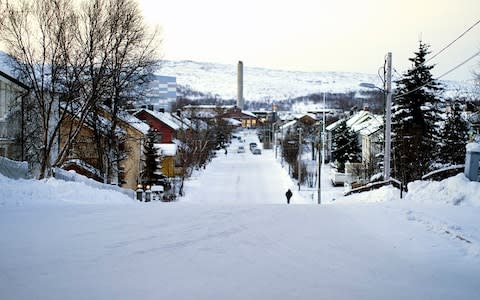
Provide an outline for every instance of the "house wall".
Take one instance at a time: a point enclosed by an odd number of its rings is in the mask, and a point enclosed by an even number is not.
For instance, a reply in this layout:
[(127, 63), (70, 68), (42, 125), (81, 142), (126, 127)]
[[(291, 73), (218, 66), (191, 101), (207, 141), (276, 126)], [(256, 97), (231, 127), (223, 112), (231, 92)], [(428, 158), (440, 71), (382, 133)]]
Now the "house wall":
[(161, 164), (161, 170), (162, 174), (168, 177), (173, 177), (176, 175), (175, 172), (175, 157), (167, 156), (169, 157), (163, 157)]
[[(68, 155), (67, 160), (78, 159), (83, 161), (87, 163), (98, 170), (102, 169), (101, 168), (101, 164), (99, 163), (98, 154), (94, 145), (97, 143), (92, 129), (85, 125), (81, 127), (80, 131)], [(78, 126), (78, 119), (66, 118), (62, 123), (60, 129), (60, 147), (63, 148), (68, 139), (69, 129), (71, 125), (74, 128)], [(88, 175), (81, 172), (80, 173), (84, 175)]]
[(145, 111), (141, 111), (135, 115), (138, 119), (145, 121), (150, 127), (154, 129), (160, 134), (161, 134), (161, 141), (158, 141), (158, 143), (172, 143), (172, 141), (176, 138), (175, 131), (171, 128), (167, 126), (163, 123), (146, 112)]
[(140, 132), (133, 128), (127, 125), (123, 127), (127, 132), (127, 139), (125, 145), (128, 150), (127, 158), (120, 163), (125, 173), (124, 178), (125, 184), (122, 185), (122, 187), (133, 189), (136, 189), (137, 185), (140, 181), (140, 175), (143, 170), (143, 163), (142, 159), (143, 155), (143, 149), (144, 135)]
[[(126, 188), (135, 189), (140, 179), (140, 173), (142, 170), (143, 141), (144, 137), (142, 133), (125, 123), (120, 122), (119, 125), (122, 129), (126, 131), (127, 139), (126, 137), (125, 146), (127, 153), (125, 159), (120, 162), (120, 167), (123, 169), (124, 175), (122, 187)], [(91, 146), (97, 143), (93, 134), (93, 130), (86, 125), (83, 125), (67, 159), (79, 159), (89, 164), (101, 171), (101, 165), (95, 147)], [(79, 122), (75, 119), (68, 119), (62, 122), (60, 134), (60, 145), (63, 147), (67, 140), (68, 129), (73, 121), (75, 126)]]
[(13, 160), (22, 160), (22, 143), (20, 138), (22, 129), (21, 126), (21, 95), (27, 91), (10, 80), (0, 75), (0, 156), (3, 156)]

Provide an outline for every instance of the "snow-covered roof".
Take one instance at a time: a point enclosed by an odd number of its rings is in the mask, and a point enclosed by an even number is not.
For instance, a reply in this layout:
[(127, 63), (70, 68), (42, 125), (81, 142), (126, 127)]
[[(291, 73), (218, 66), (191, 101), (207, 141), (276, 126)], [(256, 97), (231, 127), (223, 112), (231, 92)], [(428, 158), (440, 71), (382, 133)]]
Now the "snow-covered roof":
[(225, 119), (229, 125), (234, 126), (239, 126), (243, 123), (241, 121), (231, 118), (225, 118)]
[(358, 124), (362, 123), (368, 119), (371, 114), (370, 112), (363, 110), (362, 111), (355, 113), (353, 116), (348, 119), (347, 120), (347, 127), (352, 128), (357, 124)]
[(341, 120), (338, 120), (331, 124), (326, 127), (327, 132), (328, 131), (332, 131), (336, 129), (341, 123), (343, 120), (344, 119), (339, 119)]
[(236, 106), (232, 105), (190, 105), (190, 104), (183, 107), (185, 109), (215, 109), (219, 108), (224, 109), (230, 109)]
[(307, 116), (308, 117), (313, 118), (311, 119), (317, 120), (317, 118), (315, 114), (311, 113), (305, 113), (301, 114), (296, 114), (296, 118), (300, 119)]
[(286, 123), (281, 126), (280, 125), (280, 130), (283, 130), (293, 126), (297, 123), (297, 120), (294, 120), (290, 121)]
[[(168, 113), (155, 111), (151, 110), (143, 109), (139, 111), (144, 111), (151, 115), (166, 125), (174, 130), (178, 130), (181, 129), (180, 125), (175, 121), (173, 116), (172, 116)], [(139, 112), (135, 113), (138, 114)]]
[(382, 128), (383, 126), (383, 118), (380, 116), (371, 115), (373, 116), (367, 121), (359, 125), (357, 125), (359, 129), (358, 132), (362, 135), (370, 135), (376, 132)]
[(257, 118), (257, 116), (251, 112), (249, 111), (242, 110), (242, 114), (244, 114), (254, 118)]
[[(383, 121), (381, 116), (374, 116), (371, 112), (367, 111), (360, 111), (355, 114), (346, 120), (347, 127), (357, 133), (368, 135), (376, 131), (383, 125)], [(332, 131), (336, 129), (344, 119), (341, 119), (327, 126), (326, 129), (328, 131)], [(360, 131), (365, 130), (362, 132)]]
[(11, 64), (10, 60), (11, 60), (7, 53), (0, 51), (0, 71), (10, 76), (14, 75), (13, 74), (13, 71), (10, 65)]
[(147, 134), (149, 130), (149, 125), (132, 115), (126, 112), (123, 111), (119, 113), (119, 117), (125, 122), (143, 134)]
[(177, 116), (174, 114), (170, 114), (171, 118), (172, 121), (178, 125), (180, 129), (184, 130), (187, 129), (192, 128), (192, 121), (189, 119), (185, 117), (181, 117)]
[(177, 149), (177, 145), (173, 143), (167, 143), (163, 144), (154, 144), (154, 147), (159, 151), (162, 156), (175, 156), (176, 154)]

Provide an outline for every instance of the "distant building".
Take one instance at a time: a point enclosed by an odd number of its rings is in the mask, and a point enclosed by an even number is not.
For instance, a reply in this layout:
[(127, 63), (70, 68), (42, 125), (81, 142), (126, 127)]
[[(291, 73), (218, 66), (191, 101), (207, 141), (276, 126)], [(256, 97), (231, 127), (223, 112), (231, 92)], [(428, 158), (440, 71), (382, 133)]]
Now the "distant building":
[(151, 81), (149, 81), (144, 91), (144, 96), (142, 100), (137, 101), (135, 106), (139, 107), (143, 107), (154, 110), (158, 111), (162, 110), (165, 111), (169, 111), (171, 104), (175, 102), (177, 95), (176, 91), (177, 87), (176, 78), (177, 77), (156, 75), (152, 75)]

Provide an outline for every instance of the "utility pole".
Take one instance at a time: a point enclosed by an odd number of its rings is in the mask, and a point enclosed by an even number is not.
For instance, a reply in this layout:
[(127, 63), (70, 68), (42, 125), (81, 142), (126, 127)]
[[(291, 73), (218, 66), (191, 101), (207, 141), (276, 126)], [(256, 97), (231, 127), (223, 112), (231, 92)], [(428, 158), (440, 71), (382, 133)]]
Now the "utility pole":
[[(321, 171), (323, 162), (323, 158), (321, 154), (320, 148), (319, 147), (318, 156), (318, 169), (317, 188), (317, 194), (318, 204), (321, 204)], [(322, 142), (322, 132), (319, 127), (319, 141)]]
[(272, 128), (274, 144), (273, 146), (275, 151), (275, 159), (277, 159), (277, 138), (275, 128), (275, 123), (272, 123)]
[(322, 140), (322, 165), (324, 164), (325, 156), (325, 137), (326, 119), (326, 103), (325, 98), (326, 100), (325, 91), (323, 94), (323, 123)]
[(386, 79), (386, 90), (387, 94), (386, 98), (385, 117), (385, 138), (384, 161), (384, 180), (390, 180), (390, 173), (391, 167), (390, 169), (391, 153), (391, 120), (392, 90), (391, 86), (392, 76), (392, 53), (388, 51), (386, 66), (387, 70)]
[(301, 178), (301, 160), (302, 140), (302, 132), (301, 134), (302, 129), (300, 128), (298, 128), (299, 137), (298, 146), (298, 189), (300, 192)]

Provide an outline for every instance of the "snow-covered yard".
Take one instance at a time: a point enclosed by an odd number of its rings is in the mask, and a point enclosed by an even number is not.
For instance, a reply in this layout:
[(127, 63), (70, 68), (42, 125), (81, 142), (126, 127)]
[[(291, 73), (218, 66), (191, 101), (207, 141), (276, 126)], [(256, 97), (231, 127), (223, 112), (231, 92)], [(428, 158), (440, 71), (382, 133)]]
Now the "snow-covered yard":
[[(316, 206), (316, 200), (297, 192), (294, 184), (275, 158), (272, 150), (264, 150), (261, 156), (248, 152), (248, 143), (256, 138), (250, 133), (245, 133), (246, 153), (235, 153), (236, 142), (225, 156), (222, 150), (207, 168), (198, 172), (186, 185), (186, 196), (173, 203), (139, 203), (120, 193), (95, 189), (79, 183), (68, 183), (56, 180), (44, 182), (8, 179), (0, 175), (0, 186), (3, 192), (0, 201), (0, 299), (480, 299), (480, 183), (470, 183), (460, 174), (441, 183), (418, 182), (411, 185), (407, 197), (399, 200), (399, 192), (391, 187), (329, 201), (329, 193), (339, 194), (337, 190), (326, 189), (325, 204)], [(293, 205), (286, 205), (284, 192), (290, 187), (294, 193)]]

